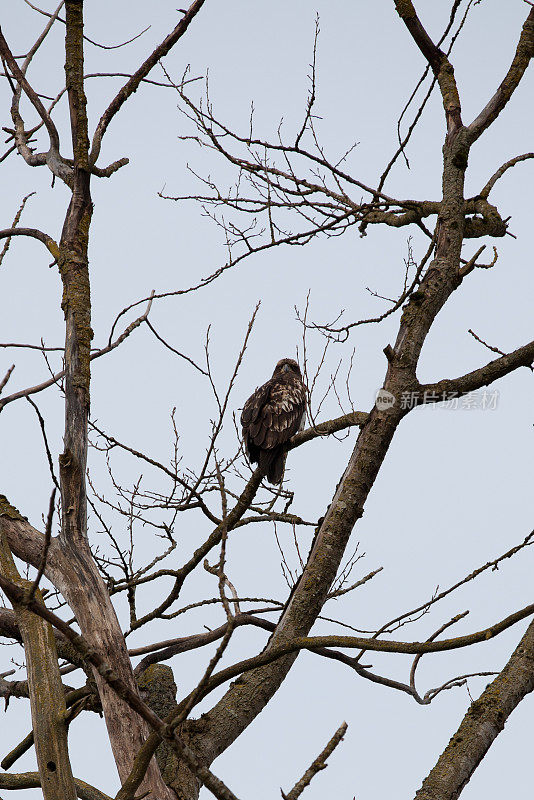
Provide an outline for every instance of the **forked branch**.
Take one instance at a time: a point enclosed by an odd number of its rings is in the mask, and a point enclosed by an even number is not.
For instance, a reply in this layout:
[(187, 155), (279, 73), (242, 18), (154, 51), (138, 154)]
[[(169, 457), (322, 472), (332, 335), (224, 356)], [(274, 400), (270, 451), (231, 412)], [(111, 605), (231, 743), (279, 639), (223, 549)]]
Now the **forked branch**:
[(186, 31), (193, 19), (203, 6), (205, 0), (195, 0), (184, 14), (174, 29), (158, 46), (124, 85), (113, 99), (101, 117), (93, 136), (92, 145), (89, 160), (91, 166), (95, 165), (100, 152), (102, 139), (111, 121), (123, 105), (136, 90), (152, 69), (171, 49)]

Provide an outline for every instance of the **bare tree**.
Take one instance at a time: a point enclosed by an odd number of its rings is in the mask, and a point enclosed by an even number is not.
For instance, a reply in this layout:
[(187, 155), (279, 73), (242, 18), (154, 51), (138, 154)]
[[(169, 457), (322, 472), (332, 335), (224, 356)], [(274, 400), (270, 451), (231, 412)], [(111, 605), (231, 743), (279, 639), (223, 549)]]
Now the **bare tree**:
[[(392, 8), (425, 59), (428, 90), (393, 158), (371, 186), (351, 175), (346, 160), (330, 161), (316, 131), (315, 47), (310, 92), (302, 123), (290, 139), (281, 131), (274, 142), (256, 135), (252, 114), (248, 131), (239, 134), (215, 114), (208, 90), (199, 100), (191, 96), (189, 71), (177, 79), (161, 61), (208, 9), (198, 0), (181, 13), (178, 24), (124, 83), (97, 122), (90, 142), (85, 90), (83, 1), (64, 0), (48, 17), (40, 37), (22, 58), (0, 32), (3, 76), (13, 95), (5, 158), (17, 152), (28, 167), (44, 167), (68, 187), (70, 198), (59, 242), (41, 229), (20, 227), (25, 197), (11, 226), (0, 231), (5, 255), (14, 236), (31, 237), (45, 245), (62, 279), (66, 342), (63, 347), (3, 342), (2, 349), (37, 349), (46, 360), (57, 349), (64, 362), (46, 381), (6, 394), (14, 367), (9, 366), (0, 385), (0, 409), (24, 399), (32, 404), (42, 435), (52, 483), (59, 487), (59, 533), (54, 537), (55, 487), (41, 534), (3, 495), (0, 499), (0, 586), (12, 607), (0, 609), (0, 635), (24, 646), (26, 680), (10, 680), (10, 669), (0, 677), (0, 695), (30, 699), (33, 731), (1, 761), (8, 771), (22, 754), (35, 745), (38, 772), (0, 774), (0, 787), (16, 789), (41, 786), (45, 798), (105, 798), (105, 792), (73, 776), (68, 753), (67, 727), (78, 714), (103, 713), (121, 784), (116, 800), (144, 797), (196, 799), (202, 784), (218, 799), (236, 796), (212, 771), (213, 762), (232, 745), (275, 696), (302, 649), (347, 666), (357, 677), (406, 694), (421, 706), (475, 675), (494, 678), (471, 708), (416, 796), (443, 800), (458, 797), (515, 708), (534, 687), (534, 622), (530, 625), (502, 671), (453, 675), (440, 685), (421, 691), (415, 678), (422, 655), (468, 647), (494, 637), (534, 613), (533, 603), (475, 632), (449, 639), (442, 635), (466, 613), (441, 622), (425, 641), (391, 640), (391, 634), (427, 614), (445, 597), (530, 545), (533, 535), (424, 601), (367, 632), (328, 614), (327, 603), (360, 588), (380, 572), (380, 566), (355, 579), (360, 553), (346, 549), (400, 424), (418, 406), (464, 398), (534, 362), (534, 340), (508, 353), (473, 336), (498, 356), (465, 375), (424, 384), (416, 377), (425, 340), (439, 312), (477, 268), (492, 268), (498, 255), (481, 264), (482, 247), (469, 251), (469, 239), (505, 237), (508, 222), (488, 199), (497, 181), (513, 166), (534, 156), (525, 152), (495, 167), (475, 196), (465, 197), (464, 180), (470, 152), (511, 100), (534, 56), (534, 8), (529, 9), (508, 70), (494, 94), (471, 123), (465, 125), (451, 58), (474, 0), (452, 2), (449, 22), (439, 42), (429, 36), (410, 0), (395, 0)], [(237, 428), (232, 452), (222, 431), (233, 431), (234, 390), (259, 308), (254, 309), (225, 387), (217, 380), (208, 327), (201, 360), (176, 347), (158, 330), (150, 315), (155, 302), (200, 290), (252, 255), (284, 244), (302, 245), (321, 235), (337, 236), (355, 226), (362, 235), (375, 226), (414, 227), (428, 239), (426, 252), (416, 261), (410, 244), (398, 296), (376, 318), (320, 324), (311, 321), (308, 303), (301, 313), (302, 339), (299, 354), (309, 393), (309, 426), (290, 440), (288, 450), (304, 447), (312, 440), (359, 428), (357, 441), (328, 507), (318, 521), (295, 512), (289, 480), (274, 489), (245, 460)], [(211, 176), (201, 176), (203, 193), (173, 199), (197, 200), (224, 234), (227, 261), (194, 285), (148, 295), (118, 311), (105, 346), (92, 349), (89, 243), (92, 208), (90, 188), (93, 178), (110, 178), (129, 161), (98, 165), (102, 141), (116, 115), (144, 81), (166, 85), (195, 131), (187, 135), (236, 169), (235, 185), (223, 190)], [(172, 454), (167, 463), (123, 440), (90, 415), (90, 363), (116, 349), (140, 327), (146, 330), (187, 369), (201, 377), (216, 409), (198, 465), (184, 465), (174, 412)], [(445, 124), (441, 199), (405, 199), (384, 191), (392, 166), (402, 157), (433, 88), (440, 93)], [(351, 359), (329, 371), (330, 345), (347, 340), (355, 326), (380, 322), (402, 310), (395, 341), (383, 350), (388, 364), (374, 407), (356, 411), (351, 400)], [(241, 596), (232, 579), (227, 543), (237, 529), (262, 524), (275, 528), (288, 597)], [(65, 85), (49, 102), (25, 74), (53, 26), (65, 26)], [(52, 387), (58, 388), (65, 406), (64, 450), (59, 457), (59, 476), (35, 395)], [(172, 670), (161, 662), (211, 644), (217, 645), (192, 689), (177, 696)], [(221, 615), (215, 628), (156, 642), (155, 626), (199, 607), (208, 614), (211, 606)], [(235, 662), (227, 648), (238, 627), (261, 628), (270, 635), (261, 651)], [(368, 652), (410, 654), (414, 660), (404, 682), (361, 662)], [(282, 795), (293, 800), (300, 796), (343, 738), (348, 725), (342, 724), (291, 790)], [(207, 573), (216, 579), (216, 591), (180, 607), (184, 584)], [(53, 112), (63, 96), (68, 98), (73, 158), (68, 156)], [(88, 447), (107, 466), (111, 496), (87, 468)], [(154, 555), (148, 563), (136, 557), (136, 543), (142, 530), (155, 534)], [(192, 519), (202, 519), (202, 532), (189, 556), (181, 535)], [(86, 507), (108, 540), (105, 548), (90, 548)], [(277, 525), (292, 529), (297, 570), (277, 535)], [(120, 476), (126, 458), (150, 473), (131, 482)], [(335, 398), (340, 412), (334, 419), (320, 419), (326, 397)], [(121, 625), (112, 598), (125, 599), (129, 621)], [(314, 530), (309, 554), (303, 552), (297, 530)], [(324, 345), (311, 358), (309, 336), (313, 332), (324, 336)], [(127, 635), (143, 630), (145, 645), (127, 648)], [(317, 620), (327, 621), (331, 634), (310, 635)], [(69, 686), (63, 676), (84, 673), (84, 685)], [(159, 63), (165, 78), (148, 77)], [(28, 111), (37, 116), (32, 128), (25, 121)], [(22, 578), (20, 564), (32, 569)]]

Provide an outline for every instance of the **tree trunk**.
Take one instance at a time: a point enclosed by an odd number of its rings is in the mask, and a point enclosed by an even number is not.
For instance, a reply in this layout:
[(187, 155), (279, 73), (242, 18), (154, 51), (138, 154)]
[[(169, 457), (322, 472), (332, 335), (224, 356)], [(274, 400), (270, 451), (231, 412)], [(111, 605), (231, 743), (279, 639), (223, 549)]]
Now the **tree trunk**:
[[(23, 606), (14, 603), (13, 607), (24, 645), (35, 747), (43, 793), (45, 800), (76, 800), (77, 794), (68, 753), (65, 698), (59, 668), (52, 626), (47, 622)], [(6, 538), (0, 533), (0, 568), (3, 575), (24, 590), (30, 591), (32, 582), (21, 579), (12, 557)], [(42, 603), (38, 589), (35, 598)]]
[(525, 696), (534, 689), (534, 622), (531, 622), (526, 632), (506, 665), (501, 672), (487, 687), (480, 697), (472, 703), (460, 726), (436, 764), (416, 794), (417, 800), (456, 800), (498, 735), (502, 731), (509, 716)]

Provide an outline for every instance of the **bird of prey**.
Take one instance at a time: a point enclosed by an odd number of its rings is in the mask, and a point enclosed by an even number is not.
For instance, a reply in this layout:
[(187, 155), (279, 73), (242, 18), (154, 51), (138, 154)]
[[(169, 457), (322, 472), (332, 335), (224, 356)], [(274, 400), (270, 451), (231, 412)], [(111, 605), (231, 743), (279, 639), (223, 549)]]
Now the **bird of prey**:
[(298, 363), (291, 358), (284, 358), (277, 363), (271, 378), (254, 392), (244, 405), (241, 417), (245, 450), (251, 463), (257, 463), (269, 482), (277, 485), (282, 481), (287, 453), (285, 446), (289, 439), (303, 427), (305, 413), (307, 392)]

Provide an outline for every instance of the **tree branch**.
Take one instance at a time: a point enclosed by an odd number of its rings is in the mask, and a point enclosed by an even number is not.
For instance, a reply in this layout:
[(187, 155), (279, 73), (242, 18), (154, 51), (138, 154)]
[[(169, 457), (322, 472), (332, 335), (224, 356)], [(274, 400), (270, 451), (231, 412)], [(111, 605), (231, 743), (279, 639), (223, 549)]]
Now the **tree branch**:
[[(221, 800), (237, 800), (231, 791), (211, 771), (201, 764), (194, 752), (176, 735), (174, 727), (166, 725), (125, 681), (123, 681), (97, 651), (81, 636), (73, 631), (68, 624), (36, 600), (29, 600), (26, 593), (15, 583), (0, 574), (0, 586), (12, 602), (20, 604), (58, 629), (78, 651), (83, 658), (92, 665), (103, 680), (111, 689), (149, 724), (160, 739), (167, 739), (192, 770), (212, 793)], [(118, 796), (122, 800), (129, 800), (132, 795), (124, 790), (125, 783)], [(139, 786), (144, 776), (143, 772), (134, 790)]]
[(37, 239), (43, 243), (56, 260), (59, 255), (59, 247), (52, 237), (38, 229), (13, 227), (12, 228), (0, 230), (0, 239), (10, 238), (14, 236), (25, 236)]
[[(255, 670), (301, 650), (313, 650), (332, 647), (369, 650), (373, 651), (415, 655), (448, 651), (466, 647), (492, 639), (518, 622), (534, 614), (534, 604), (531, 604), (483, 630), (451, 639), (421, 642), (406, 642), (368, 638), (336, 635), (297, 638), (286, 644), (275, 647), (267, 648), (259, 654), (223, 669), (213, 675), (207, 684), (202, 694), (197, 698), (198, 702), (217, 687), (241, 674)], [(187, 703), (187, 697), (182, 702)]]
[(438, 75), (444, 55), (434, 43), (421, 23), (411, 0), (394, 0), (397, 12), (403, 21), (411, 35), (415, 43), (429, 64), (436, 76)]
[(452, 66), (446, 54), (436, 46), (421, 23), (411, 0), (394, 0), (397, 12), (406, 26), (416, 44), (428, 62), (438, 82), (440, 89), (447, 122), (447, 128), (449, 136), (455, 134), (462, 126), (460, 101)]
[[(126, 648), (123, 635), (108, 593), (93, 561), (89, 548), (85, 552), (83, 542), (76, 554), (70, 548), (64, 553), (57, 538), (51, 541), (44, 573), (68, 602), (81, 629), (90, 641), (93, 648), (104, 654), (120, 684), (128, 687), (128, 691), (136, 696), (137, 690)], [(98, 690), (107, 722), (112, 720), (111, 743), (119, 771), (129, 775), (133, 756), (148, 733), (143, 722), (140, 726), (139, 716), (109, 686), (96, 669)], [(0, 535), (5, 535), (14, 553), (37, 569), (41, 563), (44, 544), (44, 537), (30, 525), (4, 497), (0, 495)], [(154, 763), (149, 768), (164, 800), (169, 796)], [(87, 593), (87, 584), (92, 586), (92, 592)], [(64, 628), (58, 625), (59, 632), (64, 632)], [(47, 609), (42, 609), (43, 614), (50, 613)], [(67, 641), (72, 643), (71, 637), (67, 635)]]
[(534, 340), (510, 353), (494, 360), (480, 368), (464, 375), (453, 379), (444, 379), (436, 383), (421, 385), (420, 390), (422, 395), (430, 398), (424, 402), (440, 402), (448, 394), (465, 394), (490, 384), (522, 366), (530, 368), (534, 361)]
[[(89, 357), (89, 361), (93, 360), (109, 353), (117, 347), (137, 328), (147, 319), (151, 307), (153, 294), (153, 291), (148, 299), (148, 304), (145, 313), (128, 325), (121, 335), (115, 340), (100, 350), (91, 353)], [(66, 368), (55, 374), (50, 378), (40, 384), (16, 392), (0, 400), (0, 412), (8, 404), (23, 397), (38, 393), (60, 381), (67, 373)]]
[(480, 136), (493, 122), (501, 112), (510, 99), (521, 80), (534, 55), (534, 8), (531, 8), (523, 27), (512, 63), (506, 75), (502, 81), (495, 94), (480, 113), (467, 128), (470, 142), (476, 141)]
[[(18, 84), (19, 84), (34, 107), (45, 126), (49, 135), (50, 147), (45, 159), (52, 172), (69, 184), (72, 178), (71, 169), (60, 156), (60, 144), (59, 135), (56, 127), (37, 94), (28, 82), (18, 65), (0, 29), (0, 53)], [(37, 165), (35, 158), (25, 143), (21, 142), (19, 137), (19, 149), (27, 162), (33, 165)], [(20, 129), (18, 110), (15, 111), (14, 125)], [(19, 135), (24, 135), (22, 130)], [(39, 163), (43, 163), (41, 158)]]
[(505, 667), (494, 681), (490, 683), (478, 700), (472, 703), (461, 724), (416, 795), (417, 800), (456, 800), (498, 735), (502, 731), (509, 716), (525, 696), (534, 689), (534, 622), (531, 622), (526, 632)]
[[(17, 790), (35, 788), (41, 788), (43, 784), (39, 772), (29, 772), (27, 773), (14, 774), (4, 773), (0, 774), (0, 788), (8, 790)], [(112, 800), (109, 796), (82, 780), (74, 778), (74, 782), (77, 796), (81, 800)]]
[[(40, 616), (33, 613), (19, 600), (13, 600), (13, 607), (23, 639), (27, 667), (33, 729), (35, 733), (35, 747), (45, 800), (56, 800), (60, 797), (69, 800), (77, 798), (69, 759), (65, 718), (66, 709), (64, 693), (60, 675), (54, 638), (51, 625)], [(0, 534), (0, 582), (15, 583), (20, 599), (27, 595), (35, 606), (44, 608), (42, 598), (32, 583), (21, 579), (5, 537)]]
[(365, 412), (351, 412), (351, 413), (329, 420), (308, 428), (294, 435), (288, 444), (288, 450), (291, 450), (304, 444), (316, 438), (330, 435), (350, 427), (362, 427), (367, 421), (369, 414)]
[(487, 199), (491, 191), (495, 184), (505, 173), (509, 169), (522, 161), (529, 160), (534, 158), (534, 152), (530, 152), (515, 157), (504, 163), (492, 176), (488, 181), (479, 194), (482, 198)]
[(191, 22), (203, 5), (206, 0), (196, 0), (191, 5), (175, 28), (152, 53), (119, 91), (102, 116), (94, 133), (89, 161), (91, 166), (95, 165), (100, 152), (102, 139), (110, 122), (126, 101), (137, 89), (139, 85), (159, 60), (163, 58), (183, 35)]
[(296, 800), (308, 786), (315, 775), (320, 771), (326, 768), (326, 761), (343, 739), (348, 727), (344, 721), (323, 750), (312, 763), (301, 778), (287, 795), (282, 792), (282, 797), (286, 800)]

